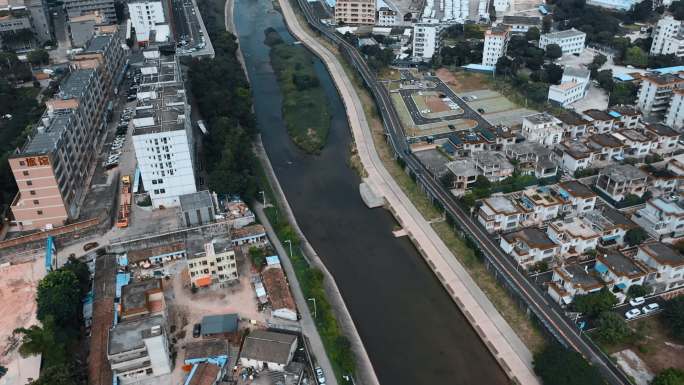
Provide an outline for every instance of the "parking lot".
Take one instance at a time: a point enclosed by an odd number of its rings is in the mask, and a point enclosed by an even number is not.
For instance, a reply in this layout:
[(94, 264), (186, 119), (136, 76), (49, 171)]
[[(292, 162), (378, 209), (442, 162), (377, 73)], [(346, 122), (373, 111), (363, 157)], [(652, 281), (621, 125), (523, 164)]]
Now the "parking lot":
[(520, 123), (523, 117), (536, 113), (536, 111), (529, 109), (520, 107), (498, 92), (487, 89), (467, 92), (459, 94), (470, 107), (482, 114), (484, 118), (488, 120), (491, 124), (496, 125), (500, 124), (508, 126), (512, 126)]

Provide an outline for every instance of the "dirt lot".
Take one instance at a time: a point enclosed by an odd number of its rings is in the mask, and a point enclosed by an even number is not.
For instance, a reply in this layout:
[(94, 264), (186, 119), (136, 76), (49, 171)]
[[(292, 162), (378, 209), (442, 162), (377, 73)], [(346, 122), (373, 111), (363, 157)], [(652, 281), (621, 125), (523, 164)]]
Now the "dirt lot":
[(414, 94), (411, 96), (420, 111), (429, 110), (429, 112), (436, 113), (448, 111), (451, 111), (449, 107), (440, 99), (439, 95), (435, 92), (425, 92)]
[(444, 68), (440, 68), (436, 72), (437, 77), (450, 87), (457, 94), (476, 90), (487, 89), (488, 77), (486, 74), (470, 72), (460, 72), (456, 74)]

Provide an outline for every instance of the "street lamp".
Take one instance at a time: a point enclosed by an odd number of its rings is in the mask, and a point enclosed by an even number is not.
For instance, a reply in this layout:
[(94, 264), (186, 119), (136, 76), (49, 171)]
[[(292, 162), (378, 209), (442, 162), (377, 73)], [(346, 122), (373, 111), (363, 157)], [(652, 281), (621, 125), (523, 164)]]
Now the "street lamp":
[(314, 318), (317, 318), (317, 312), (316, 303), (316, 299), (312, 297), (307, 299), (308, 301), (312, 301), (314, 306)]
[(289, 255), (291, 259), (292, 257), (292, 244), (291, 240), (287, 239), (282, 242), (288, 243), (289, 247)]
[(344, 379), (349, 382), (350, 382), (355, 385), (355, 383), (353, 377), (350, 375), (343, 375), (343, 379)]
[(265, 193), (263, 190), (258, 192), (262, 195), (263, 203), (263, 204), (265, 208), (267, 204), (266, 203), (266, 198)]

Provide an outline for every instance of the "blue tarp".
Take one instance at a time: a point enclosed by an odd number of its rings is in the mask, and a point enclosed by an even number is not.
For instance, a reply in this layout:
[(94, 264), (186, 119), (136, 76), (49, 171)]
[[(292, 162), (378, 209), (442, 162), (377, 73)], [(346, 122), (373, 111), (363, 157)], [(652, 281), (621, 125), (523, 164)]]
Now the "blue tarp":
[(613, 117), (618, 118), (622, 116), (621, 114), (615, 111), (610, 111), (607, 113)]
[(120, 299), (121, 293), (121, 288), (126, 285), (130, 282), (130, 274), (128, 273), (117, 273), (116, 278), (116, 297)]
[(118, 265), (123, 266), (127, 266), (128, 264), (128, 262), (127, 255), (123, 254), (125, 255), (121, 255), (117, 256), (117, 261)]
[(472, 63), (461, 67), (465, 69), (465, 70), (483, 72), (494, 72), (495, 68), (494, 66), (484, 66), (486, 65)]
[(620, 283), (615, 286), (617, 287), (621, 290), (625, 290), (626, 289), (626, 285), (624, 283)]
[(48, 272), (52, 270), (52, 263), (54, 248), (55, 248), (54, 244), (54, 240), (52, 236), (48, 236), (46, 240), (46, 244), (45, 249), (46, 249), (45, 258), (45, 267)]
[(602, 274), (607, 272), (608, 270), (608, 268), (604, 265), (601, 263), (599, 262), (595, 264), (594, 269), (598, 272)]
[(273, 265), (280, 264), (280, 261), (278, 256), (274, 255), (275, 256), (267, 256), (266, 259), (267, 265)]
[(682, 71), (684, 71), (684, 66), (675, 66), (671, 67), (666, 67), (654, 69), (651, 71), (661, 74), (665, 74), (676, 73)]

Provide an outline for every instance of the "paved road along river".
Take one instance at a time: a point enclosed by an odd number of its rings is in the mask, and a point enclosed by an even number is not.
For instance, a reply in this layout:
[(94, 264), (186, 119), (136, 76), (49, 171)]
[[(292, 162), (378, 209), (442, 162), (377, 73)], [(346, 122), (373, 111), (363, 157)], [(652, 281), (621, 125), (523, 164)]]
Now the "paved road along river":
[(238, 0), (235, 5), (235, 22), (253, 90), (256, 113), (264, 144), (280, 182), (302, 229), (335, 278), (359, 331), (381, 383), (389, 385), (443, 384), (474, 385), (507, 385), (508, 380), (491, 355), (424, 262), (407, 238), (395, 239), (391, 232), (396, 223), (390, 213), (380, 208), (371, 211), (363, 204), (358, 191), (359, 177), (347, 164), (351, 137), (343, 106), (329, 75), (320, 61), (316, 59), (316, 68), (331, 107), (332, 124), (326, 148), (317, 156), (303, 154), (291, 142), (284, 127), (280, 109), (282, 97), (269, 62), (268, 47), (263, 44), (266, 27), (274, 27), (288, 43), (292, 41), (281, 16), (268, 0)]

